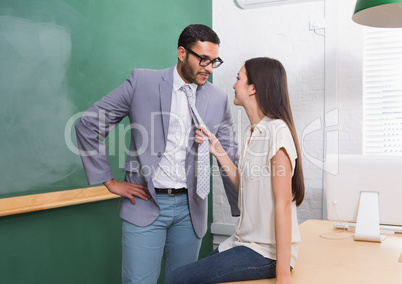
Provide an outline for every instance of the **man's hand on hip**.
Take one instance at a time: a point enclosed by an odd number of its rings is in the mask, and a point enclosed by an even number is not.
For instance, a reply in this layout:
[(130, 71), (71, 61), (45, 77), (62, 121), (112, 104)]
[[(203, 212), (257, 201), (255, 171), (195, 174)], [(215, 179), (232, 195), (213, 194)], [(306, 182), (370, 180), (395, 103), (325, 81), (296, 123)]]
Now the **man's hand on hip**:
[(110, 192), (120, 196), (125, 197), (131, 200), (132, 204), (135, 204), (135, 201), (134, 196), (138, 197), (142, 199), (147, 200), (152, 196), (144, 190), (148, 189), (147, 188), (147, 187), (143, 185), (130, 183), (128, 182), (121, 182), (117, 181), (114, 179), (111, 180), (106, 182), (104, 182), (104, 184)]

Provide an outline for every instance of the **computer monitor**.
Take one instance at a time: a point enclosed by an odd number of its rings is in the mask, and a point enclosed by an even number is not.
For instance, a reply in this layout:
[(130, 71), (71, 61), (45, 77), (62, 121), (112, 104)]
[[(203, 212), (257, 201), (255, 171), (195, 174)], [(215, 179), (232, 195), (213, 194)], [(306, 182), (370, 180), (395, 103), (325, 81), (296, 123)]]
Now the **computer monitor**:
[[(355, 222), (355, 240), (372, 241), (381, 242), (385, 237), (380, 235), (380, 225), (391, 225), (402, 226), (402, 156), (392, 156), (362, 155), (332, 155), (327, 157), (325, 164), (325, 171), (325, 181), (327, 208), (328, 219), (331, 220), (345, 222)], [(333, 170), (337, 168), (337, 173)]]

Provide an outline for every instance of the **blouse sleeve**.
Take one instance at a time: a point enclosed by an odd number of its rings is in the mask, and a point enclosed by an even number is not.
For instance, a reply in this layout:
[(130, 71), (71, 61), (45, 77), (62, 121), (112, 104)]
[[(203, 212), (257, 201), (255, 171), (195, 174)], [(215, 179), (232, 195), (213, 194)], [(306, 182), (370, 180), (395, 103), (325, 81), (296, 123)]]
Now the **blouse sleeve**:
[(270, 145), (268, 153), (267, 165), (272, 173), (271, 168), (271, 160), (281, 148), (284, 148), (288, 156), (289, 156), (292, 167), (292, 176), (294, 172), (295, 164), (297, 158), (297, 154), (296, 149), (292, 135), (289, 128), (284, 121), (280, 120), (276, 120), (271, 125), (269, 133), (270, 137), (269, 141)]

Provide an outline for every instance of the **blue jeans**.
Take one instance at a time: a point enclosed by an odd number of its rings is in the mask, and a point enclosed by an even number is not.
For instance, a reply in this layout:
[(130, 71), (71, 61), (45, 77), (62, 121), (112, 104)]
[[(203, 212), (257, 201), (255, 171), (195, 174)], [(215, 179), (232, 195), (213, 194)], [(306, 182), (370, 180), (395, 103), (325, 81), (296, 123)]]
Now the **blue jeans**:
[(172, 272), (166, 279), (165, 284), (195, 284), (218, 283), (236, 281), (255, 280), (259, 279), (274, 278), (276, 275), (276, 261), (271, 259), (265, 258), (251, 249), (243, 246), (238, 246), (219, 253), (217, 249), (213, 251), (210, 255), (203, 259), (181, 267)]
[(137, 226), (123, 220), (122, 225), (122, 283), (149, 284), (157, 283), (161, 268), (161, 262), (163, 254), (165, 259), (165, 275), (168, 276), (170, 272), (179, 267), (197, 260), (200, 247), (202, 241), (196, 235), (193, 229), (188, 207), (187, 194), (177, 195), (172, 197), (166, 194), (158, 194), (158, 200), (161, 210), (159, 217), (153, 223), (148, 226), (143, 227)]

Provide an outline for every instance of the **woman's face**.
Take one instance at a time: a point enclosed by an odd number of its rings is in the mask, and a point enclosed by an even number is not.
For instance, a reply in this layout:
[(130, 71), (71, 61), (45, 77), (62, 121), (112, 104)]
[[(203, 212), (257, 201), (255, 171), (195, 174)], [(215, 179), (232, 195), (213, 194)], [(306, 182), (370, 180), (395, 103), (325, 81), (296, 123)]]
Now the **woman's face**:
[(235, 84), (234, 83), (233, 88), (235, 91), (235, 95), (234, 104), (240, 106), (245, 106), (245, 103), (249, 97), (252, 86), (252, 85), (247, 84), (248, 80), (246, 73), (245, 66), (243, 65), (237, 75), (237, 80)]

